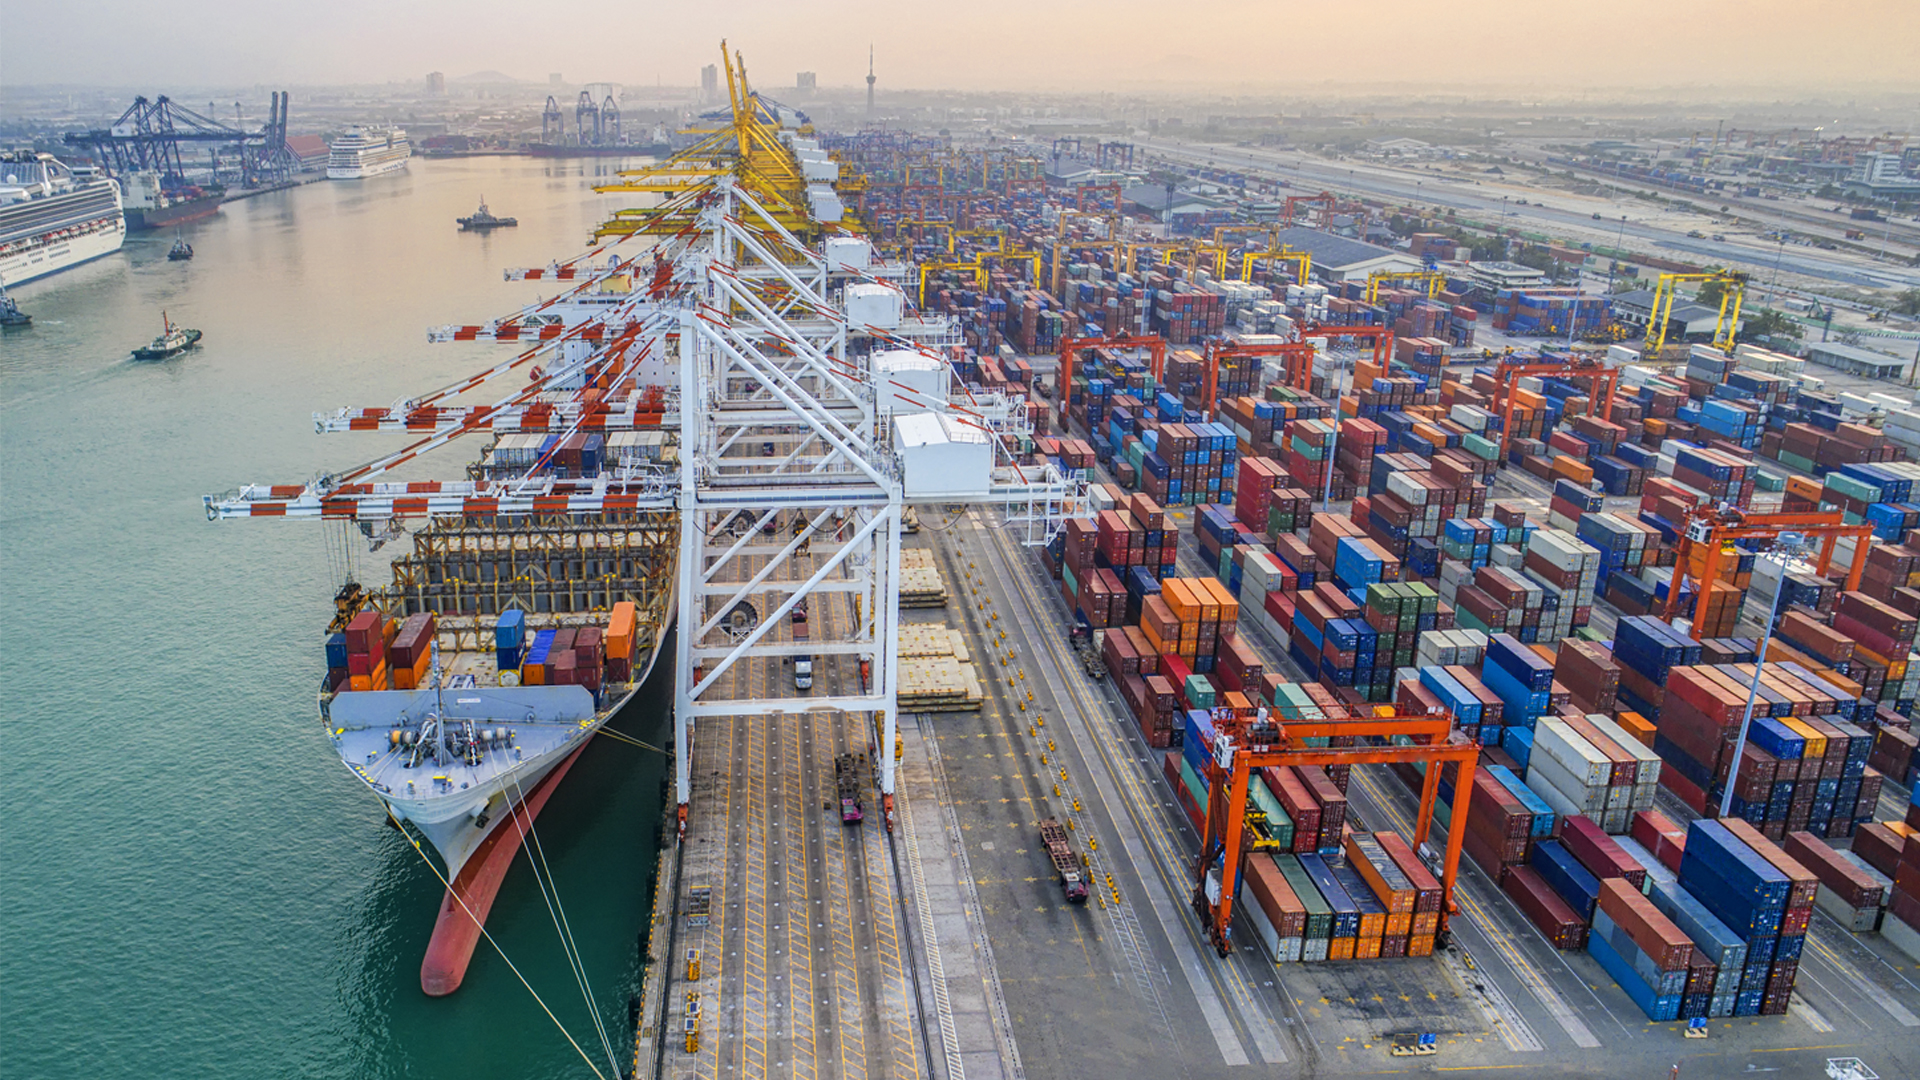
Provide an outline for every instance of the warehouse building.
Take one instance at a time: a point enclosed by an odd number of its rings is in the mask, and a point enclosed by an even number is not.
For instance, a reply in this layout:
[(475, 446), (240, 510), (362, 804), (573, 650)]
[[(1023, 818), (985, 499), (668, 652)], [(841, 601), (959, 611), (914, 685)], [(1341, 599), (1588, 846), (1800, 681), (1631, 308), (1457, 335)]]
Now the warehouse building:
[(1351, 280), (1364, 281), (1371, 272), (1412, 272), (1422, 270), (1422, 261), (1407, 253), (1305, 227), (1296, 226), (1280, 230), (1277, 237), (1278, 243), (1311, 256), (1313, 276), (1326, 283), (1336, 283)]

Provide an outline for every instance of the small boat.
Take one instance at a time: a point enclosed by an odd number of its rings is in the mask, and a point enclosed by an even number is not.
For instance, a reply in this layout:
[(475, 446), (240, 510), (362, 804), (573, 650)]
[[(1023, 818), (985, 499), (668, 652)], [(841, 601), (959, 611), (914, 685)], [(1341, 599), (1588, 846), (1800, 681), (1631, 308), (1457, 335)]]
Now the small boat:
[(495, 228), (517, 226), (517, 219), (513, 217), (497, 217), (491, 214), (483, 196), (476, 214), (455, 219), (462, 230), (485, 231)]
[(175, 327), (163, 313), (164, 332), (147, 345), (132, 350), (132, 357), (137, 360), (159, 360), (174, 356), (197, 344), (203, 336), (200, 330)]
[(0, 328), (25, 327), (31, 323), (31, 316), (19, 309), (16, 302), (5, 292), (4, 285), (0, 285)]
[(182, 238), (177, 238), (168, 253), (167, 258), (171, 261), (183, 261), (192, 259), (194, 255), (194, 248)]

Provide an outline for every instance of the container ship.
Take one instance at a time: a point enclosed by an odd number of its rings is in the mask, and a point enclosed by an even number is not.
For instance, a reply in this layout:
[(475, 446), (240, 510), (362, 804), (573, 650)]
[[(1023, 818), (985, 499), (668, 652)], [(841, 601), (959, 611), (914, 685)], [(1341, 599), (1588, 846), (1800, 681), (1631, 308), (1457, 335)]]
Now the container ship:
[(466, 390), (546, 354), (549, 366), (503, 406), (421, 405), (401, 416), (384, 409), (340, 411), (334, 431), (405, 430), (444, 425), (429, 443), (467, 432), (490, 434), (489, 444), (460, 480), (364, 483), (416, 455), (420, 444), (361, 468), (302, 485), (252, 486), (204, 500), (209, 518), (298, 518), (339, 524), (347, 543), (380, 546), (410, 533), (412, 549), (392, 562), (390, 583), (374, 588), (349, 579), (338, 590), (326, 632), (317, 707), (326, 737), (356, 782), (379, 800), (393, 824), (431, 845), (446, 889), (421, 968), (421, 989), (430, 996), (449, 995), (460, 986), (499, 888), (534, 820), (588, 743), (644, 686), (660, 657), (673, 611), (680, 524), (669, 493), (679, 473), (677, 431), (665, 428), (667, 368), (636, 366), (625, 339), (608, 340), (595, 320), (621, 316), (625, 279), (585, 297), (547, 302), (538, 310), (569, 338), (538, 346), (464, 385)]
[(124, 206), (127, 228), (131, 231), (169, 227), (207, 218), (218, 212), (225, 198), (225, 188), (218, 185), (193, 185), (165, 188), (157, 171), (132, 172), (126, 179)]
[(45, 152), (17, 151), (0, 155), (0, 280), (17, 285), (120, 250), (127, 230), (119, 183), (90, 169), (69, 167)]
[[(587, 744), (643, 688), (659, 659), (669, 623), (677, 546), (677, 520), (669, 511), (567, 522), (444, 520), (414, 534), (412, 552), (394, 563), (392, 584), (373, 592), (350, 582), (340, 590), (326, 640), (326, 672), (318, 703), (325, 732), (345, 765), (396, 821), (416, 828), (440, 855), (447, 886), (421, 968), (421, 989), (430, 996), (450, 995), (462, 981), (499, 887), (533, 821)], [(543, 589), (529, 582), (558, 571)]]
[(403, 129), (382, 127), (353, 127), (329, 146), (327, 177), (331, 180), (364, 179), (405, 170), (411, 153), (411, 143)]

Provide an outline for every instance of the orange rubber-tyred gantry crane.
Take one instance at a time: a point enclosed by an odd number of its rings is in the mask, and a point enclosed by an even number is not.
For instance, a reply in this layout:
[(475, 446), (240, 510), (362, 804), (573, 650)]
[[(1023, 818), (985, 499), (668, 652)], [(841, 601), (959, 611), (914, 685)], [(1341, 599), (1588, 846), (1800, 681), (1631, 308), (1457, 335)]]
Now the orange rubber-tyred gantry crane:
[(1060, 343), (1060, 359), (1057, 388), (1064, 416), (1070, 396), (1073, 368), (1080, 351), (1100, 348), (1123, 349), (1149, 349), (1153, 377), (1157, 386), (1164, 367), (1167, 342), (1157, 334), (1093, 338), (1063, 338)]
[(1282, 220), (1289, 226), (1299, 223), (1300, 215), (1296, 212), (1300, 206), (1322, 206), (1322, 228), (1330, 227), (1332, 217), (1337, 208), (1337, 199), (1331, 191), (1324, 191), (1315, 195), (1293, 195), (1285, 198)]
[[(1676, 553), (1674, 574), (1661, 609), (1661, 618), (1670, 620), (1679, 605), (1680, 586), (1686, 579), (1694, 580), (1699, 594), (1692, 614), (1691, 637), (1700, 641), (1711, 595), (1710, 583), (1716, 580), (1723, 556), (1739, 539), (1776, 540), (1788, 533), (1821, 538), (1820, 550), (1815, 563), (1815, 575), (1825, 578), (1830, 568), (1838, 539), (1850, 536), (1855, 542), (1845, 588), (1848, 592), (1859, 590), (1872, 535), (1872, 526), (1865, 524), (1846, 525), (1842, 511), (1758, 513), (1733, 509), (1700, 508), (1683, 525)], [(1696, 572), (1693, 561), (1702, 560)]]
[[(1193, 902), (1205, 921), (1215, 949), (1223, 957), (1231, 952), (1232, 886), (1240, 870), (1242, 841), (1252, 769), (1268, 767), (1382, 763), (1425, 763), (1424, 780), (1412, 847), (1417, 852), (1425, 841), (1438, 795), (1443, 762), (1458, 763), (1441, 876), (1442, 897), (1436, 935), (1447, 933), (1479, 746), (1454, 736), (1452, 715), (1444, 710), (1418, 715), (1399, 714), (1393, 706), (1375, 706), (1377, 715), (1348, 719), (1258, 722), (1254, 717), (1220, 717), (1214, 721), (1217, 745), (1210, 748), (1207, 775), (1209, 798), (1205, 832), (1196, 866)], [(1306, 738), (1339, 736), (1390, 738), (1407, 735), (1412, 744), (1308, 748), (1299, 743)], [(1218, 901), (1208, 897), (1208, 871), (1215, 858), (1220, 858)]]
[(1217, 405), (1219, 368), (1221, 360), (1229, 358), (1279, 357), (1282, 365), (1282, 383), (1297, 388), (1303, 378), (1310, 385), (1314, 346), (1306, 341), (1254, 344), (1240, 344), (1214, 338), (1207, 343), (1204, 364), (1203, 410), (1211, 414)]
[(1589, 396), (1589, 414), (1611, 422), (1614, 401), (1620, 372), (1597, 361), (1577, 358), (1566, 361), (1526, 362), (1503, 360), (1496, 369), (1495, 407), (1502, 417), (1498, 462), (1503, 467), (1507, 463), (1512, 437), (1512, 423), (1518, 379), (1525, 377), (1575, 377), (1595, 380), (1593, 390)]

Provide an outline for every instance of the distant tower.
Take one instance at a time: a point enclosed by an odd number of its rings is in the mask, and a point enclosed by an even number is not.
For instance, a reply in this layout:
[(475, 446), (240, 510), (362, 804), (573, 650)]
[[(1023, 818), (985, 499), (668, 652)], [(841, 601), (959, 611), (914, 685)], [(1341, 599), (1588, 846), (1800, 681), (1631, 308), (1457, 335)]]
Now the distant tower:
[(718, 70), (717, 65), (705, 65), (701, 70), (701, 98), (703, 102), (710, 104), (718, 100)]
[(430, 96), (440, 97), (445, 95), (446, 91), (445, 77), (443, 73), (435, 71), (428, 74), (426, 78), (427, 84), (427, 91)]
[(867, 89), (867, 114), (870, 119), (874, 110), (874, 88), (876, 80), (873, 67), (873, 49), (870, 43), (870, 59), (869, 72), (866, 77)]

